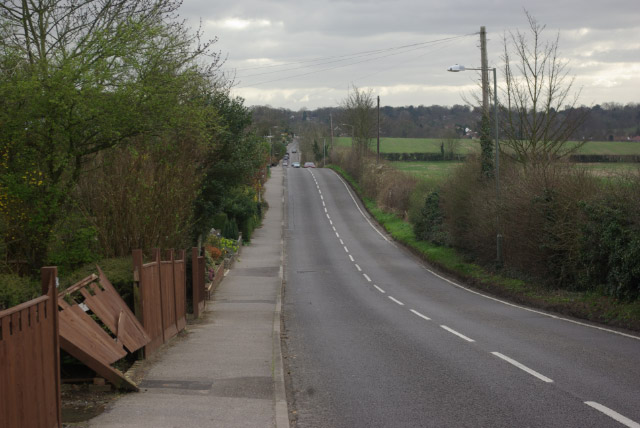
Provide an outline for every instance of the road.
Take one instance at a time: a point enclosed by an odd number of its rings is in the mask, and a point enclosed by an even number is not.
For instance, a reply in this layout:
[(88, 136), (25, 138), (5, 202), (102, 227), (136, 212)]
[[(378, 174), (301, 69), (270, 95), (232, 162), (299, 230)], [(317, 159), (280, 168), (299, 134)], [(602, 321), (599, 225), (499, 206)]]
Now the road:
[(330, 169), (286, 169), (286, 247), (285, 292), (283, 309), (285, 360), (288, 382), (288, 400), (295, 427), (640, 427), (640, 338), (628, 333), (602, 330), (506, 303), (467, 289), (432, 272), (429, 268), (377, 230), (342, 180)]

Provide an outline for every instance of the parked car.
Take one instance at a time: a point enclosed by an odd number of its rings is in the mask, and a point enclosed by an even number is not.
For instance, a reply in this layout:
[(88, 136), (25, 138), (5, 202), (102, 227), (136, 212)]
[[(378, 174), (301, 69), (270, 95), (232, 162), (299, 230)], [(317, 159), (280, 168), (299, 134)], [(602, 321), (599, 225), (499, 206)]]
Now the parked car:
[(297, 153), (297, 149), (292, 149), (292, 153)]
[(293, 162), (291, 166), (294, 168), (300, 168), (301, 166), (300, 167), (300, 162)]
[(283, 167), (287, 167), (288, 165), (288, 160), (284, 160), (282, 163), (282, 165)]
[(305, 162), (304, 164), (304, 168), (316, 168), (316, 166), (314, 162)]

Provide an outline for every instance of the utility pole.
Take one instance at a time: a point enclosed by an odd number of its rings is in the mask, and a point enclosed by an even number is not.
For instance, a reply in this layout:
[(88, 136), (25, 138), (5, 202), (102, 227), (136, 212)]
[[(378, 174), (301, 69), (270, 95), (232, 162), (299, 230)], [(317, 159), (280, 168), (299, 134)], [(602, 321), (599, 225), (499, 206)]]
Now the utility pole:
[(323, 169), (326, 165), (326, 138), (323, 138)]
[(380, 157), (380, 97), (378, 94), (377, 99), (377, 158), (376, 162), (379, 163)]
[(489, 85), (488, 70), (489, 72), (487, 55), (486, 38), (486, 31), (485, 26), (481, 26), (480, 32), (481, 62), (482, 95), (483, 115), (488, 117), (489, 113)]
[(333, 132), (332, 117), (332, 113), (330, 113), (330, 132), (331, 138), (330, 143), (330, 147), (333, 147)]

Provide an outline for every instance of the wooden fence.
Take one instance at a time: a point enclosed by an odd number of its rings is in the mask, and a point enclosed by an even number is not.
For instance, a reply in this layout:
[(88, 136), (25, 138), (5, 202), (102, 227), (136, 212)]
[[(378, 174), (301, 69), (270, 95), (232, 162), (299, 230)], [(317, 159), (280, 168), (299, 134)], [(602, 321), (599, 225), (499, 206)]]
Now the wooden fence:
[(169, 250), (167, 260), (160, 260), (160, 249), (154, 249), (151, 263), (143, 263), (143, 255), (142, 250), (133, 250), (134, 280), (137, 284), (133, 287), (136, 303), (136, 313), (151, 340), (145, 347), (145, 356), (152, 354), (157, 348), (174, 336), (186, 326), (186, 263), (184, 250), (179, 251), (179, 259), (174, 259), (174, 250)]
[(23, 427), (21, 428), (61, 427), (60, 392), (60, 374), (57, 295), (56, 285), (57, 269), (53, 267), (46, 267), (41, 270), (43, 296), (0, 312), (0, 390), (0, 428)]

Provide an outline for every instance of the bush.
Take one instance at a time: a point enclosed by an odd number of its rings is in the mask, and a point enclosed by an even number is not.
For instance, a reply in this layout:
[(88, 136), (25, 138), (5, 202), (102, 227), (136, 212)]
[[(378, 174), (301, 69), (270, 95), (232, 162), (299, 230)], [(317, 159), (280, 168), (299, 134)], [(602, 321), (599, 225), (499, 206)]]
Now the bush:
[(41, 294), (41, 283), (28, 277), (21, 277), (15, 274), (0, 274), (0, 310), (7, 309), (30, 300), (37, 297)]
[(613, 188), (609, 187), (600, 197), (588, 202), (581, 202), (580, 206), (584, 219), (581, 225), (579, 264), (581, 268), (579, 279), (580, 285), (586, 289), (600, 288), (605, 294), (618, 298), (628, 300), (638, 299), (640, 295), (640, 199), (638, 195), (640, 179), (633, 183), (619, 183)]
[(222, 236), (226, 238), (237, 240), (239, 235), (238, 225), (237, 224), (235, 219), (231, 219), (225, 223), (225, 225), (222, 230)]
[(67, 217), (57, 224), (52, 233), (48, 254), (48, 264), (57, 266), (60, 275), (65, 275), (86, 264), (94, 262), (99, 259), (99, 251), (97, 241), (97, 229), (89, 224), (85, 217), (72, 210)]
[(415, 236), (419, 240), (429, 241), (438, 245), (446, 245), (449, 241), (449, 237), (443, 227), (443, 221), (444, 217), (439, 202), (440, 200), (439, 191), (435, 190), (426, 197), (423, 207), (418, 218), (414, 220), (413, 227)]

